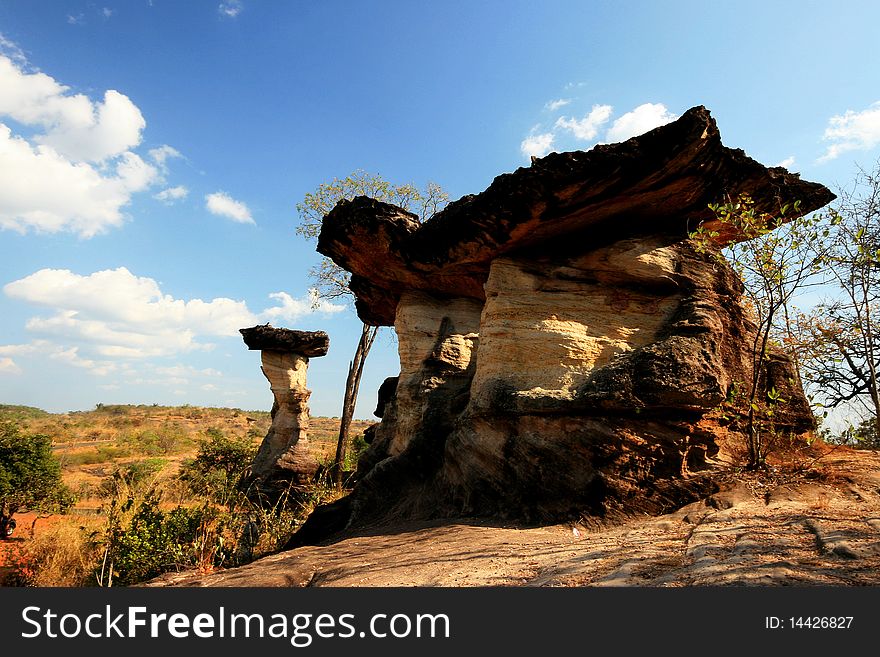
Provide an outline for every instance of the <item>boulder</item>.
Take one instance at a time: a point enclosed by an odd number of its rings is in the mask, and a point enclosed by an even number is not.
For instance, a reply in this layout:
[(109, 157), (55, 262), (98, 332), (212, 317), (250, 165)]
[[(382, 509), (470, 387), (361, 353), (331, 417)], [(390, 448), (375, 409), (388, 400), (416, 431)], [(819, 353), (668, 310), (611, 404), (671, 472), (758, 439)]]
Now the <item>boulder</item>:
[[(588, 152), (552, 154), (510, 174), (499, 176), (485, 192), (458, 200), (424, 224), (400, 208), (362, 197), (339, 203), (324, 219), (317, 249), (350, 272), (360, 318), (373, 325), (393, 325), (399, 341), (400, 371), (395, 388), (383, 391), (382, 418), (360, 463), (352, 494), (316, 511), (293, 538), (290, 547), (323, 540), (338, 532), (401, 519), (474, 516), (530, 523), (574, 519), (601, 523), (638, 514), (666, 512), (712, 490), (712, 474), (729, 448), (725, 437), (736, 433), (722, 409), (751, 377), (749, 346), (757, 328), (740, 303), (743, 285), (731, 268), (693, 246), (687, 235), (704, 221), (716, 230), (708, 204), (749, 192), (759, 211), (776, 212), (781, 205), (800, 201), (799, 212), (808, 213), (834, 199), (830, 191), (779, 168), (767, 168), (723, 144), (708, 110), (697, 106), (672, 123), (622, 143), (598, 146)], [(785, 384), (787, 408), (777, 416), (777, 430), (799, 434), (813, 429), (813, 419), (789, 358), (774, 352), (761, 379), (766, 387)], [(719, 229), (717, 247), (743, 237)]]

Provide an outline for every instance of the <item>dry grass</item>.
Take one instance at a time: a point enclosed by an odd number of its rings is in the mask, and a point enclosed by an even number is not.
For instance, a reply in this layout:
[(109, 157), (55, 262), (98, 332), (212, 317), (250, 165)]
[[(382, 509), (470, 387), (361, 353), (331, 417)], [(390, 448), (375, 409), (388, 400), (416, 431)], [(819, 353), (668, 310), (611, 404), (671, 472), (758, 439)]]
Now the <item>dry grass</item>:
[(10, 545), (5, 556), (5, 564), (8, 570), (7, 583), (27, 586), (50, 587), (75, 587), (95, 584), (91, 579), (91, 574), (98, 549), (89, 539), (90, 529), (96, 529), (100, 523), (99, 518), (67, 517), (55, 516), (32, 523), (18, 523), (31, 525), (27, 530), (29, 535)]

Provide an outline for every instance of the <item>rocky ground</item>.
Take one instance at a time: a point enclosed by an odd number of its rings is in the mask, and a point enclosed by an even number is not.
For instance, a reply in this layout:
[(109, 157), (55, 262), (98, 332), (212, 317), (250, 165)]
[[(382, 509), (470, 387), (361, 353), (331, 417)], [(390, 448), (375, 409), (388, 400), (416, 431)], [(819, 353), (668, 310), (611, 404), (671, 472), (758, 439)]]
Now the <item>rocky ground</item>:
[(243, 567), (207, 574), (181, 573), (163, 576), (148, 586), (674, 586), (717, 585), (880, 585), (880, 453), (824, 447), (796, 469), (781, 469), (759, 476), (732, 473), (715, 495), (667, 515), (635, 519), (618, 526), (591, 530), (571, 525), (530, 528), (495, 526), (477, 521), (408, 525), (348, 537), (329, 544), (300, 548), (268, 557)]

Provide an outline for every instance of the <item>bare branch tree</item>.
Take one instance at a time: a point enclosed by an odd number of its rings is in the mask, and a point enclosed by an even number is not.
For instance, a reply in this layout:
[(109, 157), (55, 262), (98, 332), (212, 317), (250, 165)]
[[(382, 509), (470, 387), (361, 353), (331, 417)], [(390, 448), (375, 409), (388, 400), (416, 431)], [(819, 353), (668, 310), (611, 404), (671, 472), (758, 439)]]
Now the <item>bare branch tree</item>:
[[(322, 184), (313, 192), (306, 194), (303, 200), (296, 207), (300, 220), (295, 232), (308, 239), (317, 241), (324, 216), (342, 199), (350, 200), (357, 196), (365, 196), (396, 205), (410, 212), (420, 211), (421, 221), (429, 219), (449, 203), (449, 196), (437, 183), (429, 182), (423, 191), (412, 184), (395, 185), (377, 175), (358, 170), (347, 177)], [(345, 386), (339, 434), (333, 468), (334, 483), (341, 488), (348, 447), (350, 427), (356, 405), (359, 388), (365, 362), (375, 340), (379, 327), (363, 324), (360, 337), (353, 358), (350, 362)], [(315, 300), (346, 298), (353, 302), (353, 295), (349, 287), (350, 274), (328, 258), (323, 258), (309, 273), (319, 293)]]
[(849, 189), (841, 190), (830, 225), (823, 235), (829, 245), (825, 260), (827, 274), (833, 284), (833, 289), (828, 298), (808, 315), (801, 316), (798, 321), (805, 353), (803, 361), (804, 376), (815, 388), (825, 405), (832, 408), (845, 406), (859, 414), (865, 423), (872, 424), (875, 435), (880, 436), (880, 392), (878, 388), (878, 372), (880, 368), (880, 322), (876, 314), (880, 305), (880, 161), (871, 173), (861, 169)]

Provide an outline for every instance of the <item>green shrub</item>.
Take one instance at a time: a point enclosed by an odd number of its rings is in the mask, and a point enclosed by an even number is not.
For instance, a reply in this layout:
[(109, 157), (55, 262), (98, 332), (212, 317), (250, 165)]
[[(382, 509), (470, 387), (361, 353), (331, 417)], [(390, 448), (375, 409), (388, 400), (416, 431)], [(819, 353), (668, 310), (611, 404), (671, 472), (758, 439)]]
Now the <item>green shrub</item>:
[(344, 470), (348, 471), (352, 471), (356, 470), (358, 461), (363, 453), (369, 448), (369, 444), (365, 440), (363, 434), (357, 434), (352, 439), (350, 447), (347, 451), (344, 466)]
[(207, 438), (199, 443), (198, 452), (195, 458), (184, 462), (181, 467), (180, 478), (192, 493), (203, 496), (215, 503), (232, 508), (238, 504), (243, 496), (242, 485), (249, 473), (250, 465), (257, 451), (249, 438), (229, 438), (219, 429), (207, 429)]
[(135, 584), (171, 571), (205, 565), (206, 558), (212, 565), (219, 551), (217, 541), (207, 539), (218, 514), (217, 510), (207, 505), (187, 508), (179, 506), (167, 512), (159, 508), (161, 493), (152, 487), (140, 500), (131, 491), (113, 498), (106, 510), (107, 523), (103, 531), (94, 537), (104, 548), (100, 563), (96, 564), (94, 575), (98, 583), (105, 586)]
[(166, 464), (166, 460), (159, 458), (153, 458), (136, 461), (116, 467), (112, 474), (103, 479), (97, 490), (98, 496), (104, 498), (112, 498), (128, 491), (135, 492), (146, 488), (153, 483), (154, 476), (163, 470)]

